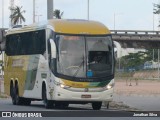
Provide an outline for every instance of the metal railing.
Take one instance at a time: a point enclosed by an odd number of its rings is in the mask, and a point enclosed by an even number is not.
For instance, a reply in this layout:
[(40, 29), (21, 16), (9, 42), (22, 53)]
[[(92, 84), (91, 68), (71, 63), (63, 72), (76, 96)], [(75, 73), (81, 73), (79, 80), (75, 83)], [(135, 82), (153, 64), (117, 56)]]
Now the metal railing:
[(159, 49), (160, 47), (160, 31), (149, 31), (133, 30), (111, 30), (111, 32), (113, 40), (119, 42), (121, 45), (121, 47), (128, 48), (138, 48), (155, 49)]
[(124, 35), (124, 34), (127, 35), (160, 35), (160, 31), (150, 31), (136, 30), (111, 30), (111, 32), (114, 36), (115, 34)]

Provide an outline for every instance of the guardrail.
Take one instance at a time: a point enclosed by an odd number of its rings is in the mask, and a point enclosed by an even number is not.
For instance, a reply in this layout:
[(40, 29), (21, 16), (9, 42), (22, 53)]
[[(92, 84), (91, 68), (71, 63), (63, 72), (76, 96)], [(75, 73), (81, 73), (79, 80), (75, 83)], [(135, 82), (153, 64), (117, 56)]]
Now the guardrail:
[(150, 31), (136, 30), (111, 30), (111, 32), (113, 35), (116, 34), (123, 34), (128, 35), (126, 34), (135, 35), (139, 35), (137, 34), (142, 35), (160, 35), (160, 31)]
[(113, 40), (119, 42), (121, 45), (121, 47), (128, 48), (140, 48), (153, 49), (151, 48), (155, 49), (159, 49), (160, 47), (160, 31), (149, 31), (133, 30), (111, 30), (111, 32)]

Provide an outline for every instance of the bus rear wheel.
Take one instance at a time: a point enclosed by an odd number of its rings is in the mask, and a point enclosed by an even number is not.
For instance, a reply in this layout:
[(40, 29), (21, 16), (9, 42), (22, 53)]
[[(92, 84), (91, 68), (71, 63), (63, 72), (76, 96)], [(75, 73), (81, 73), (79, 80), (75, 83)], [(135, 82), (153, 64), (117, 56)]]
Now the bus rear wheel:
[(13, 91), (11, 92), (12, 104), (15, 105), (22, 105), (23, 103), (23, 98), (19, 97), (18, 85), (15, 86), (15, 87), (11, 85), (10, 91)]
[(93, 110), (100, 110), (102, 105), (102, 102), (93, 102), (92, 105)]
[(22, 99), (19, 95), (19, 91), (18, 86), (17, 84), (15, 87), (15, 95), (16, 105), (22, 105), (23, 103), (23, 97)]
[(47, 90), (46, 92), (46, 87), (47, 86), (43, 85), (42, 90), (42, 97), (44, 104), (44, 105), (46, 109), (50, 109), (53, 108), (53, 102), (47, 99), (47, 92), (46, 94)]
[(13, 85), (12, 83), (10, 86), (10, 95), (12, 100), (12, 104), (15, 105), (16, 105), (16, 95), (15, 91), (16, 91), (14, 86)]

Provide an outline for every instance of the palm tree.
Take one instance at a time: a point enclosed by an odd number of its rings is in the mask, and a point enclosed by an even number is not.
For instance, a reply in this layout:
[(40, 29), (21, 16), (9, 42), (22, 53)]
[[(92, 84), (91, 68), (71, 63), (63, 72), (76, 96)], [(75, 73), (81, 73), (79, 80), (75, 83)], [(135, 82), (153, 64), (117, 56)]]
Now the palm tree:
[[(159, 16), (160, 12), (160, 4), (153, 4), (154, 9), (153, 7), (154, 12), (153, 10), (154, 15), (155, 14), (158, 14)], [(157, 26), (160, 27), (160, 25)], [(159, 20), (159, 22), (160, 22), (160, 21)]]
[(63, 15), (63, 12), (59, 11), (61, 10), (55, 9), (57, 10), (53, 11), (53, 16), (58, 19), (61, 19)]
[(11, 21), (13, 25), (17, 25), (19, 22), (21, 25), (22, 21), (25, 22), (25, 17), (24, 19), (23, 13), (25, 13), (25, 10), (20, 10), (22, 9), (22, 5), (21, 7), (15, 6), (14, 8), (10, 8), (11, 11), (13, 11), (11, 15), (10, 14)]
[(160, 5), (158, 4), (153, 4), (154, 8), (153, 10), (155, 11), (152, 13), (156, 14), (160, 14)]

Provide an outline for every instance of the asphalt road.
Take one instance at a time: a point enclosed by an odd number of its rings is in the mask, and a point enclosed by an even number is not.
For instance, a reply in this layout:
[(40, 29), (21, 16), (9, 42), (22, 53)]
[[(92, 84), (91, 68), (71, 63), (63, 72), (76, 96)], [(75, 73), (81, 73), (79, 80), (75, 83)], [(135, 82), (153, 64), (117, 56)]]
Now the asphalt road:
[(114, 101), (120, 102), (120, 101), (127, 105), (129, 105), (129, 106), (137, 109), (143, 111), (160, 111), (160, 97), (158, 94), (157, 96), (153, 95), (144, 96), (140, 95), (114, 95)]
[[(138, 112), (132, 112), (113, 109), (109, 109), (109, 110), (105, 107), (101, 107), (103, 108), (99, 111), (95, 110), (92, 110), (92, 108), (90, 104), (84, 105), (69, 105), (69, 108), (67, 109), (54, 109), (56, 108), (50, 109), (45, 109), (42, 102), (40, 101), (32, 101), (32, 104), (29, 106), (22, 106), (12, 105), (11, 100), (12, 99), (6, 99), (2, 98), (4, 99), (0, 99), (0, 116), (2, 116), (2, 112), (11, 112), (11, 114), (16, 113), (36, 113), (40, 113), (42, 117), (43, 118), (38, 118), (38, 120), (42, 120), (44, 119), (51, 120), (53, 116), (55, 118), (58, 120), (72, 120), (76, 118), (76, 120), (97, 120), (106, 120), (106, 116), (107, 118), (107, 120), (130, 120), (130, 118), (131, 116), (132, 118), (132, 120), (139, 120), (138, 117), (133, 117), (132, 116)], [(19, 118), (16, 117), (12, 118), (8, 118), (6, 119), (17, 120), (21, 118)], [(149, 120), (152, 118), (145, 117), (143, 117), (142, 120)], [(159, 118), (155, 117), (152, 119), (157, 120), (159, 120)], [(28, 118), (23, 118), (23, 120), (31, 120)], [(0, 120), (5, 119), (7, 118), (5, 118), (0, 117)], [(35, 119), (37, 118), (33, 118), (31, 119)]]
[[(0, 111), (38, 111), (47, 112), (45, 111), (50, 112), (55, 112), (59, 113), (68, 112), (69, 114), (68, 115), (72, 117), (72, 116), (76, 117), (76, 116), (80, 117), (78, 116), (85, 116), (83, 117), (90, 116), (88, 117), (93, 116), (106, 116), (107, 111), (108, 112), (112, 113), (112, 112), (116, 113), (120, 112), (125, 113), (122, 115), (126, 115), (124, 114), (128, 112), (121, 111), (114, 109), (108, 109), (104, 106), (103, 105), (100, 111), (96, 110), (93, 110), (91, 106), (91, 104), (87, 104), (83, 105), (79, 104), (70, 104), (68, 108), (64, 109), (59, 108), (45, 109), (42, 101), (32, 101), (31, 105), (29, 106), (17, 105), (13, 105), (11, 99), (9, 98), (5, 99), (3, 98), (1, 99), (0, 100)], [(75, 114), (79, 112), (80, 114), (80, 112), (84, 114), (82, 115)], [(74, 112), (76, 113), (72, 115), (69, 112)], [(93, 114), (95, 112), (98, 114)], [(89, 113), (85, 115), (84, 113)], [(132, 112), (131, 114), (133, 114)]]

